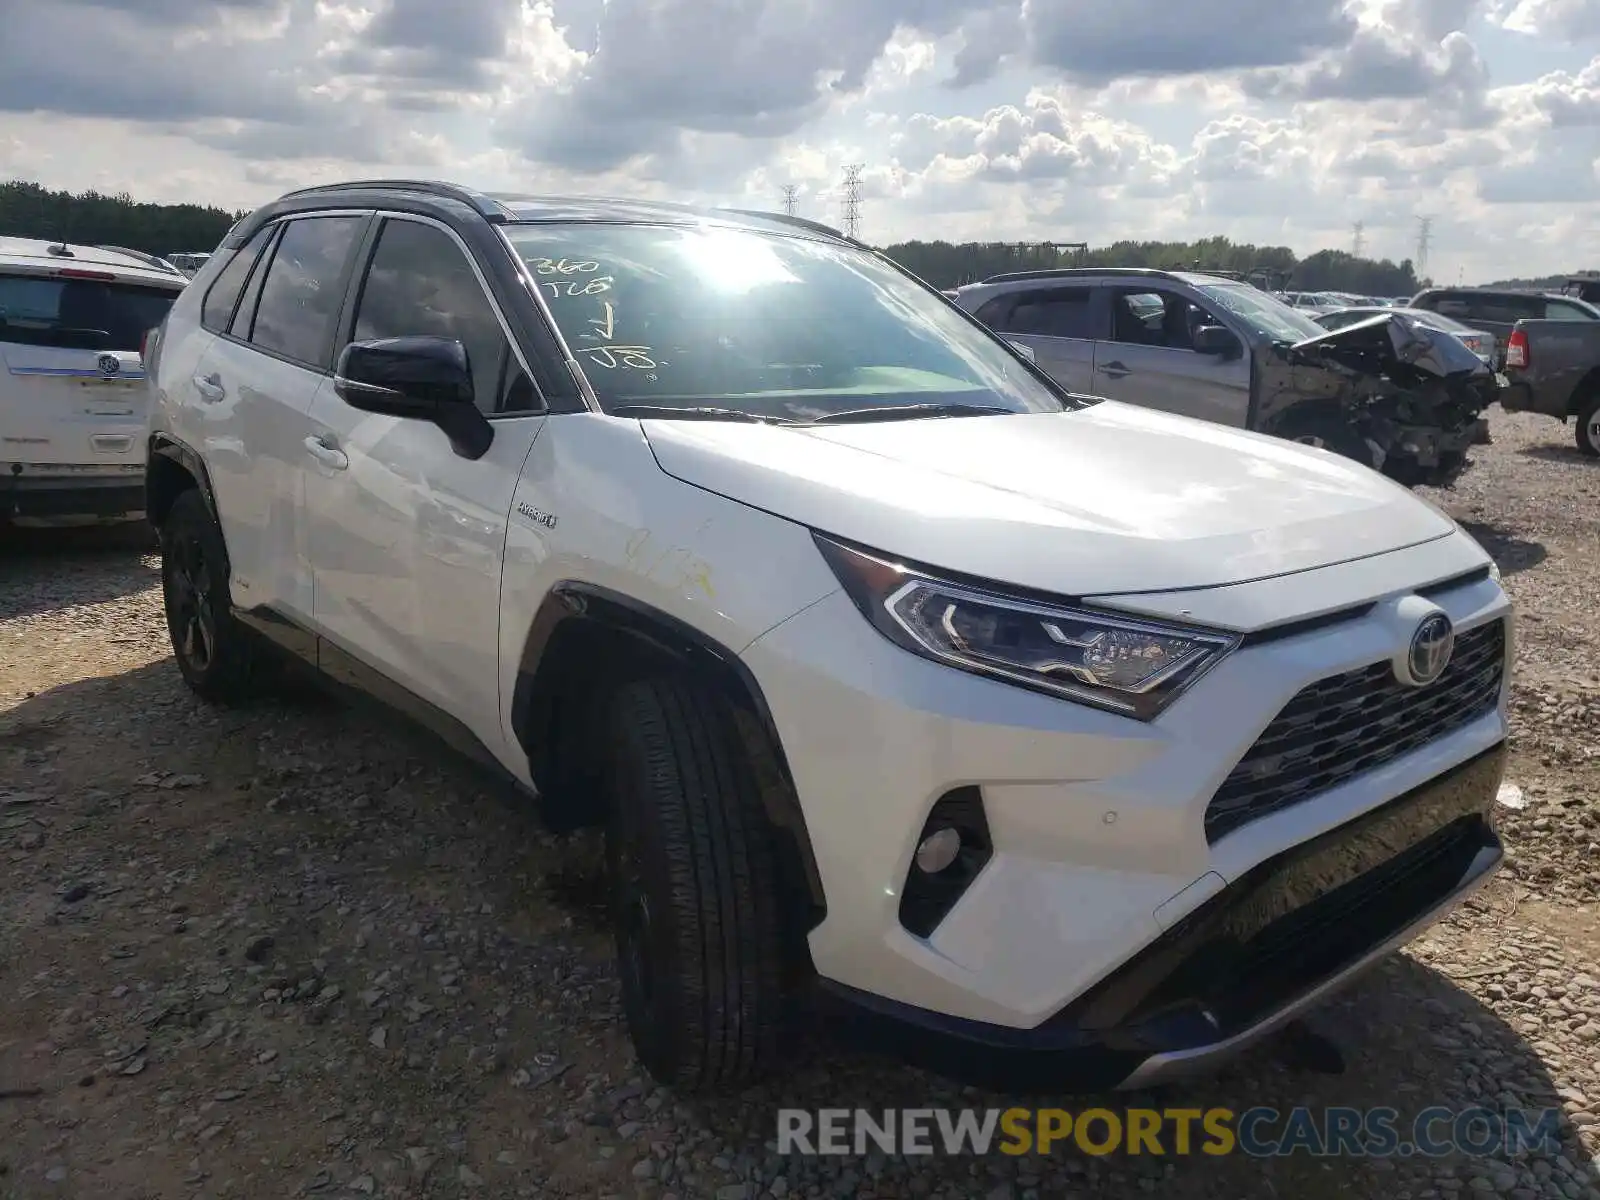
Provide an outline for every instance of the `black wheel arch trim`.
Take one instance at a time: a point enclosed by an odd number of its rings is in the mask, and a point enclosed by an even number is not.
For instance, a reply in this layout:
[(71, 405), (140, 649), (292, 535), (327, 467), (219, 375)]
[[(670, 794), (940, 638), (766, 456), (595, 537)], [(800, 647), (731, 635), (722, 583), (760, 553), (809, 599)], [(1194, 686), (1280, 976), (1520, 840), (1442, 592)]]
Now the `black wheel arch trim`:
[(213, 520), (217, 521), (220, 530), (220, 517), (209, 473), (202, 456), (186, 443), (170, 434), (157, 432), (149, 437), (145, 482), (147, 519), (159, 529), (159, 515), (170, 505), (162, 506), (157, 502), (160, 498), (155, 478), (157, 460), (174, 463), (181, 468), (193, 479)]
[(512, 725), (532, 765), (540, 758), (539, 747), (530, 744), (528, 731), (537, 711), (539, 670), (559, 630), (570, 621), (595, 622), (640, 641), (658, 655), (684, 665), (725, 673), (771, 748), (779, 786), (764, 786), (762, 792), (769, 819), (791, 846), (811, 910), (808, 929), (819, 924), (826, 911), (824, 892), (809, 832), (779, 731), (763, 691), (753, 673), (737, 653), (680, 619), (624, 593), (581, 581), (562, 581), (551, 588), (531, 622), (520, 660), (512, 701)]

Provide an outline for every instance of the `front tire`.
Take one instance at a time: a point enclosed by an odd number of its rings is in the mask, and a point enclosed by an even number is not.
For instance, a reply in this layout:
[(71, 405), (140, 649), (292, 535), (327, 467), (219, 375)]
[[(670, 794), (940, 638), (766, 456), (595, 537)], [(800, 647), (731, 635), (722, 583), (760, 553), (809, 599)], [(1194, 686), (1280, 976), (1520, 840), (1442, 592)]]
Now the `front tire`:
[(1287, 425), (1279, 435), (1288, 440), (1325, 449), (1374, 469), (1375, 455), (1360, 433), (1338, 415), (1330, 413), (1316, 413), (1301, 418)]
[(1600, 391), (1588, 397), (1579, 407), (1576, 416), (1575, 440), (1578, 450), (1587, 457), (1600, 457)]
[(637, 1056), (657, 1082), (690, 1093), (740, 1087), (766, 1074), (781, 1061), (792, 1013), (790, 923), (782, 905), (776, 837), (760, 800), (756, 773), (740, 738), (732, 708), (718, 692), (692, 679), (664, 678), (623, 685), (613, 697), (608, 722), (610, 824), (606, 833), (612, 912), (625, 1015)]
[(184, 680), (195, 693), (209, 702), (229, 705), (242, 703), (257, 695), (262, 674), (258, 648), (248, 631), (233, 618), (229, 601), (227, 560), (221, 532), (198, 491), (190, 489), (178, 495), (160, 528), (164, 606), (174, 655)]

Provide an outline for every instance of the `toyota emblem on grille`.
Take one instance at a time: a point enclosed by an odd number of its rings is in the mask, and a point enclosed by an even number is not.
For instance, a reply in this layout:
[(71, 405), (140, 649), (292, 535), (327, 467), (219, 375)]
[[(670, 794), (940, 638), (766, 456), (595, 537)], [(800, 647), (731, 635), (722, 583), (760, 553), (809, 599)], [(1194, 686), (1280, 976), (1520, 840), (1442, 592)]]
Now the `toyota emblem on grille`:
[(1412, 636), (1406, 660), (1411, 682), (1417, 686), (1425, 686), (1436, 681), (1448, 665), (1453, 648), (1454, 630), (1450, 619), (1442, 613), (1434, 613), (1421, 621)]
[(115, 354), (106, 353), (99, 356), (97, 362), (99, 372), (108, 377), (115, 376), (120, 372), (121, 366), (120, 361)]

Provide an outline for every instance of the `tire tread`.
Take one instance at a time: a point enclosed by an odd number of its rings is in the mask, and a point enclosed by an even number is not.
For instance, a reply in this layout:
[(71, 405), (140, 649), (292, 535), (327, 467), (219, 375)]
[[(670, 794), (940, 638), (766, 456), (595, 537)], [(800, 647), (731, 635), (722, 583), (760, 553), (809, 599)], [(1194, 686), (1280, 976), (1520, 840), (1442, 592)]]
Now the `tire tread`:
[(665, 677), (625, 684), (615, 696), (613, 728), (632, 743), (647, 774), (639, 794), (649, 798), (666, 866), (677, 967), (669, 984), (678, 1000), (657, 1012), (657, 1019), (678, 1020), (678, 1028), (665, 1031), (670, 1052), (648, 1067), (689, 1092), (747, 1082), (764, 1074), (781, 1059), (787, 1018), (784, 939), (775, 841), (729, 705), (714, 691), (692, 679)]

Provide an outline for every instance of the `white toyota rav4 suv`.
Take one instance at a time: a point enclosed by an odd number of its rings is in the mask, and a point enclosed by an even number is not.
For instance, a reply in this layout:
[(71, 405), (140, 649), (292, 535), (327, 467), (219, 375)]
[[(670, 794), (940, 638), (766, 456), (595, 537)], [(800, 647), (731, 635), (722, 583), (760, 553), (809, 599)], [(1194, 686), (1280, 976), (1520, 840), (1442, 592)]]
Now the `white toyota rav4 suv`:
[(147, 332), (159, 325), (188, 280), (151, 257), (132, 250), (0, 237), (0, 520), (129, 516), (143, 509), (146, 387), (140, 352)]
[(1134, 1087), (1204, 1064), (1272, 1031), (1426, 926), (1490, 876), (1503, 853), (1491, 818), (1505, 744), (1509, 611), (1494, 565), (1453, 521), (1378, 475), (1324, 451), (1062, 391), (998, 337), (868, 247), (795, 218), (631, 202), (490, 196), (435, 182), (375, 181), (296, 191), (242, 220), (178, 302), (153, 346), (148, 514), (162, 535), (165, 602), (179, 670), (203, 698), (242, 699), (291, 654), (392, 703), (511, 778), (557, 829), (606, 828), (622, 998), (637, 1053), (655, 1078), (686, 1089), (736, 1085), (782, 1058), (791, 1022), (826, 999), (937, 1070), (1025, 1086)]

